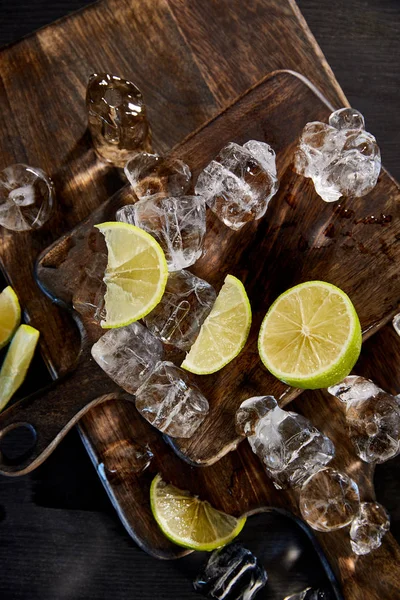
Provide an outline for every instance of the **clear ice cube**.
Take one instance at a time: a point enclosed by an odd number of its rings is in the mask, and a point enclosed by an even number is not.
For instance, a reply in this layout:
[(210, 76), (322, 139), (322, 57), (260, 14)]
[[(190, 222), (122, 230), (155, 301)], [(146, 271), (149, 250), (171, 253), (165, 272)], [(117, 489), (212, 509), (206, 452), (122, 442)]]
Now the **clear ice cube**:
[(23, 164), (14, 164), (0, 172), (0, 225), (10, 230), (17, 231), (37, 230), (44, 225), (50, 217), (55, 201), (53, 183), (43, 170)]
[(181, 160), (173, 158), (162, 157), (157, 154), (140, 153), (128, 161), (124, 169), (125, 174), (133, 189), (137, 197), (141, 199), (151, 195), (160, 194), (164, 196), (181, 196), (187, 192), (191, 183), (191, 172), (189, 166)]
[(346, 404), (346, 420), (349, 431), (349, 435), (358, 456), (364, 461), (370, 463), (382, 463), (397, 455), (400, 450), (400, 406), (397, 398), (387, 393), (369, 380), (358, 376), (349, 376), (340, 383), (328, 388), (328, 392)]
[(146, 325), (151, 332), (165, 343), (173, 345), (183, 350), (188, 350), (194, 342), (202, 324), (211, 310), (216, 298), (216, 293), (213, 287), (205, 281), (193, 275), (189, 271), (181, 270), (169, 274), (164, 294), (160, 302), (144, 319)]
[(381, 160), (380, 151), (374, 136), (364, 130), (364, 120), (361, 114), (354, 110), (345, 108), (331, 113), (329, 120), (329, 125), (321, 122), (312, 122), (307, 124), (303, 130), (295, 156), (295, 169), (299, 174), (312, 179), (317, 193), (327, 202), (337, 201), (341, 196), (354, 197), (361, 197), (367, 194), (375, 187), (381, 168)]
[(161, 342), (156, 338), (142, 325), (136, 322), (127, 326), (109, 330), (92, 346), (91, 353), (93, 358), (104, 371), (121, 387), (131, 394), (135, 394), (136, 390), (143, 384), (157, 364), (163, 358), (163, 347)]
[(92, 257), (90, 262), (86, 266), (81, 275), (81, 279), (75, 290), (72, 301), (73, 307), (82, 317), (93, 321), (98, 324), (106, 318), (105, 303), (104, 299), (106, 290), (106, 286), (103, 279), (107, 264), (107, 254), (100, 252), (95, 252)]
[(122, 168), (129, 158), (139, 152), (151, 150), (151, 136), (146, 114), (146, 110), (141, 92), (133, 83), (117, 76), (105, 73), (91, 75), (87, 86), (86, 102), (88, 114), (88, 123), (96, 153), (100, 158)]
[(388, 513), (382, 505), (372, 502), (362, 502), (360, 508), (360, 512), (352, 522), (350, 530), (351, 547), (354, 553), (358, 555), (365, 555), (381, 546), (383, 537), (390, 528), (390, 518)]
[(363, 116), (360, 112), (355, 109), (349, 107), (345, 107), (334, 112), (330, 114), (329, 121), (329, 125), (334, 128), (338, 130), (361, 130), (365, 129), (365, 121)]
[(346, 474), (328, 467), (312, 475), (301, 488), (299, 504), (301, 513), (305, 521), (313, 528), (319, 531), (330, 531), (342, 528), (349, 524), (359, 512), (360, 503), (358, 485)]
[(101, 476), (109, 480), (111, 478), (122, 479), (132, 473), (139, 474), (143, 472), (150, 464), (153, 457), (153, 453), (147, 445), (143, 446), (132, 440), (128, 440), (122, 439), (108, 446), (101, 456), (101, 461), (98, 468)]
[(196, 183), (195, 192), (204, 197), (207, 204), (223, 223), (234, 230), (238, 230), (248, 222), (261, 218), (265, 213), (272, 197), (277, 193), (278, 185), (275, 157), (275, 152), (268, 144), (251, 139), (242, 146), (233, 142), (224, 147), (215, 159), (211, 161), (200, 174)]
[(330, 462), (335, 452), (334, 446), (330, 439), (323, 434), (306, 418), (296, 413), (280, 409), (275, 399), (271, 396), (249, 398), (241, 404), (236, 414), (236, 425), (238, 433), (246, 436), (254, 453), (260, 458), (267, 473), (271, 478), (276, 488), (285, 488), (289, 486), (300, 486), (312, 474), (317, 472)]
[[(165, 253), (169, 271), (177, 271), (185, 268), (195, 263), (202, 253), (203, 240), (206, 232), (206, 214), (204, 200), (199, 196), (164, 197), (158, 195), (141, 200), (133, 205), (135, 225), (147, 231), (158, 241)], [(122, 218), (119, 213), (118, 218)]]
[(136, 408), (145, 419), (155, 427), (164, 433), (172, 437), (179, 437), (190, 438), (204, 420), (208, 413), (209, 407), (207, 400), (198, 389), (190, 381), (187, 373), (170, 362), (164, 361), (157, 364), (147, 379), (136, 392)]
[(207, 562), (205, 566), (194, 582), (194, 589), (211, 599), (220, 600), (253, 600), (267, 582), (267, 572), (252, 553), (237, 543), (233, 543), (213, 552)]
[(116, 215), (116, 221), (121, 222), (127, 223), (133, 225), (135, 225), (135, 213), (134, 204), (129, 204), (124, 206), (117, 210)]

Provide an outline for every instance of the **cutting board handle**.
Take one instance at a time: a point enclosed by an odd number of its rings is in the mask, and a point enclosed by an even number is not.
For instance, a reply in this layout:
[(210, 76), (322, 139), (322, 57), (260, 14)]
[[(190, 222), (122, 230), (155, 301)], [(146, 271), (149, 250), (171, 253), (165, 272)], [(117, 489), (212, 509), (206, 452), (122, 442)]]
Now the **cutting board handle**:
[[(89, 409), (102, 402), (113, 399), (121, 399), (133, 402), (134, 397), (124, 392), (102, 371), (88, 353), (82, 354), (74, 370), (70, 372), (47, 387), (29, 396), (22, 399), (0, 414), (0, 473), (9, 476), (23, 475), (33, 470), (43, 462), (61, 441), (66, 434)], [(6, 456), (6, 440), (9, 435), (14, 435), (24, 433), (30, 437), (30, 446), (17, 456)]]

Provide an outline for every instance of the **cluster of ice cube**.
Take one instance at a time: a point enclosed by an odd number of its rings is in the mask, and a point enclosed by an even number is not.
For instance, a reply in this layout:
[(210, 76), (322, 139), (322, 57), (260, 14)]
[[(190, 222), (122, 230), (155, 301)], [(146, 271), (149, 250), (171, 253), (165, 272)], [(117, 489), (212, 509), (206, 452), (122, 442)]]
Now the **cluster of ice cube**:
[[(380, 546), (383, 536), (389, 527), (387, 512), (377, 504), (361, 503), (357, 483), (346, 474), (326, 466), (336, 453), (332, 441), (311, 424), (309, 420), (299, 414), (281, 409), (273, 396), (262, 396), (248, 399), (241, 404), (236, 414), (236, 426), (238, 434), (246, 436), (254, 453), (260, 458), (266, 471), (276, 488), (300, 487), (299, 505), (301, 514), (310, 526), (319, 531), (332, 531), (352, 524), (350, 535), (352, 547), (355, 553), (364, 554)], [(381, 407), (377, 398), (382, 393), (389, 397), (372, 383), (357, 377), (349, 377), (333, 391), (343, 394), (342, 400), (349, 401), (353, 394), (350, 384), (354, 384), (359, 402), (374, 399), (377, 404), (378, 422), (392, 423), (392, 419), (385, 420), (385, 410)], [(367, 427), (361, 423), (359, 431), (362, 440), (361, 447), (365, 447), (365, 431), (371, 421), (367, 421)], [(387, 429), (378, 445), (380, 453), (382, 445), (391, 446), (386, 437)], [(393, 398), (385, 398), (393, 410)]]
[(266, 143), (254, 140), (250, 140), (242, 146), (236, 143), (231, 142), (220, 151), (216, 158), (209, 163), (199, 175), (195, 189), (196, 193), (204, 198), (207, 204), (220, 220), (233, 230), (238, 230), (248, 222), (259, 219), (264, 215), (271, 199), (276, 194), (278, 187), (275, 153), (271, 147)]
[(127, 326), (107, 331), (92, 347), (92, 356), (102, 369), (121, 387), (136, 397), (136, 408), (145, 419), (162, 432), (173, 437), (191, 437), (204, 420), (209, 410), (208, 402), (197, 387), (190, 382), (187, 373), (173, 364), (164, 360), (163, 343), (142, 325), (137, 322)]
[(381, 167), (381, 158), (379, 148), (373, 135), (365, 131), (364, 125), (364, 119), (361, 113), (351, 108), (343, 108), (332, 113), (329, 118), (329, 124), (318, 122), (308, 123), (303, 130), (295, 157), (295, 169), (299, 174), (312, 179), (317, 193), (327, 202), (337, 201), (341, 196), (354, 197), (362, 197), (371, 191), (376, 185)]
[(145, 230), (155, 237), (165, 252), (169, 271), (177, 271), (193, 265), (202, 254), (204, 238), (206, 231), (206, 203), (226, 225), (235, 230), (241, 228), (245, 223), (260, 218), (265, 214), (269, 201), (276, 192), (278, 187), (275, 158), (275, 153), (267, 143), (251, 140), (242, 146), (232, 143), (223, 148), (217, 157), (199, 175), (195, 189), (195, 195), (187, 195), (191, 184), (191, 172), (188, 165), (177, 159), (164, 158), (155, 154), (141, 153), (129, 160), (125, 167), (125, 174), (139, 200), (136, 204), (123, 207), (116, 213), (117, 220), (133, 224)]
[(285, 488), (289, 486), (301, 486), (308, 477), (321, 469), (330, 462), (334, 455), (335, 451), (334, 445), (331, 440), (314, 427), (310, 421), (301, 415), (280, 409), (274, 397), (269, 396), (251, 398), (243, 402), (236, 414), (236, 425), (238, 433), (246, 436), (254, 453), (260, 458), (267, 473), (272, 480), (276, 488)]
[(370, 463), (382, 463), (396, 456), (400, 450), (400, 405), (398, 399), (375, 385), (372, 381), (359, 376), (348, 376), (340, 383), (328, 388), (328, 392), (344, 403), (346, 410), (346, 419), (349, 435), (358, 456), (364, 461)]

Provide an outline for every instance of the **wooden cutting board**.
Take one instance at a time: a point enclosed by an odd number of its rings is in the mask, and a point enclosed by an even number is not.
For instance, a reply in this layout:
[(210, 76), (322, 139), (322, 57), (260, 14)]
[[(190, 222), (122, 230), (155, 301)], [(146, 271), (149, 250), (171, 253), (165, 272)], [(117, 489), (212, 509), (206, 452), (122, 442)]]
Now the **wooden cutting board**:
[[(305, 80), (293, 73), (281, 71), (269, 76), (172, 151), (172, 155), (188, 163), (196, 180), (198, 174), (218, 153), (221, 147), (232, 141), (243, 144), (251, 138), (270, 143), (277, 154), (277, 167), (280, 186), (264, 218), (249, 224), (239, 232), (232, 232), (211, 211), (207, 211), (207, 231), (202, 258), (190, 270), (220, 290), (227, 273), (234, 274), (244, 283), (251, 303), (253, 318), (249, 339), (241, 354), (225, 368), (214, 375), (192, 378), (210, 402), (210, 413), (191, 439), (168, 439), (180, 456), (193, 465), (210, 465), (237, 446), (240, 439), (234, 430), (235, 413), (242, 401), (252, 396), (272, 394), (284, 405), (300, 393), (277, 380), (263, 367), (258, 355), (257, 344), (258, 333), (267, 309), (280, 293), (303, 281), (323, 279), (340, 287), (349, 295), (356, 307), (365, 336), (369, 336), (393, 315), (400, 301), (400, 283), (397, 265), (400, 261), (400, 192), (395, 182), (383, 170), (374, 190), (366, 196), (346, 204), (325, 203), (316, 194), (311, 181), (297, 175), (293, 169), (293, 156), (298, 139), (306, 123), (317, 120), (327, 121), (331, 108)], [(71, 233), (67, 234), (40, 257), (37, 266), (37, 280), (48, 295), (71, 309), (83, 281), (82, 277), (102, 246), (102, 236), (93, 228), (94, 224), (115, 219), (115, 212), (122, 204), (136, 201), (128, 186), (97, 209)], [(88, 320), (82, 320), (91, 343), (103, 333)], [(94, 383), (89, 398), (96, 396)], [(77, 378), (86, 373), (82, 367)]]
[[(0, 97), (2, 105), (1, 169), (14, 162), (24, 162), (42, 167), (50, 173), (56, 184), (59, 206), (56, 218), (40, 232), (20, 235), (18, 248), (10, 244), (11, 234), (2, 230), (0, 252), (3, 269), (10, 274), (16, 264), (20, 275), (17, 287), (27, 318), (42, 331), (42, 352), (54, 376), (68, 369), (76, 359), (81, 339), (72, 320), (38, 292), (32, 275), (33, 261), (42, 249), (89, 214), (97, 205), (123, 184), (116, 170), (101, 165), (94, 156), (86, 130), (84, 94), (87, 79), (92, 71), (108, 70), (134, 80), (144, 92), (152, 124), (155, 150), (166, 151), (268, 73), (278, 68), (292, 68), (308, 76), (337, 108), (347, 102), (293, 0), (256, 0), (250, 4), (234, 0), (192, 2), (188, 0), (143, 0), (139, 3), (128, 0), (105, 0), (45, 29), (0, 53)], [(263, 497), (270, 485), (245, 443), (238, 452), (230, 453), (214, 466), (195, 471), (181, 465), (182, 485), (203, 490), (217, 506), (228, 510), (233, 497), (242, 500), (242, 489), (247, 486), (249, 496), (239, 510), (253, 504), (277, 504), (283, 496)], [(84, 442), (96, 467), (101, 463), (104, 452), (123, 437), (129, 446), (136, 412), (133, 405), (110, 401), (95, 408), (81, 420), (80, 427)], [(335, 569), (341, 576), (347, 598), (385, 598), (379, 591), (380, 581), (369, 581), (371, 565), (376, 556), (380, 566), (380, 580), (396, 586), (396, 572), (391, 566), (397, 557), (389, 537), (379, 554), (362, 560), (356, 569), (345, 553), (337, 553), (335, 544), (329, 552), (328, 536), (320, 536)], [(113, 503), (130, 534), (137, 515), (137, 479), (129, 477), (123, 481), (103, 481)], [(311, 400), (317, 396), (308, 394), (301, 397), (301, 410), (316, 409)], [(216, 480), (224, 482), (224, 499), (212, 491)], [(163, 546), (164, 556), (174, 557), (176, 548)], [(165, 468), (165, 476), (176, 474), (176, 468)], [(178, 459), (163, 446), (160, 452)], [(202, 485), (209, 476), (209, 486)]]
[[(237, 440), (233, 426), (235, 409), (245, 397), (266, 393), (279, 394), (286, 388), (261, 367), (256, 348), (257, 332), (266, 308), (278, 293), (297, 282), (320, 276), (343, 287), (353, 299), (367, 334), (379, 328), (397, 306), (400, 296), (396, 270), (400, 226), (398, 217), (399, 191), (392, 179), (383, 171), (374, 192), (346, 207), (321, 202), (315, 193), (310, 182), (296, 175), (291, 168), (295, 143), (305, 123), (311, 120), (327, 118), (331, 109), (305, 80), (293, 73), (277, 71), (173, 150), (172, 154), (188, 162), (196, 175), (218, 151), (220, 145), (232, 139), (242, 143), (250, 137), (265, 140), (266, 133), (277, 152), (280, 190), (264, 218), (239, 232), (230, 232), (209, 210), (205, 254), (192, 270), (219, 287), (228, 271), (244, 279), (253, 309), (254, 330), (245, 349), (237, 359), (216, 375), (196, 378), (196, 382), (210, 401), (211, 411), (203, 427), (189, 440), (168, 440), (182, 458), (192, 464), (217, 463), (205, 469), (191, 469), (165, 448), (160, 435), (141, 418), (129, 402), (130, 420), (118, 422), (119, 438), (102, 446), (99, 455), (99, 472), (105, 482), (117, 489), (134, 517), (129, 524), (131, 533), (138, 543), (151, 554), (164, 558), (174, 552), (158, 531), (149, 509), (149, 484), (155, 472), (161, 471), (166, 478), (207, 498), (217, 506), (233, 514), (262, 511), (269, 506), (285, 507), (298, 515), (298, 490), (279, 492), (273, 487), (256, 458), (244, 449), (247, 458), (239, 475), (235, 465), (238, 453), (232, 453), (217, 462)], [(50, 391), (15, 404), (0, 416), (0, 428), (24, 421), (36, 429), (38, 441), (34, 451), (36, 464), (40, 463), (85, 409), (84, 403), (107, 402), (97, 408), (96, 429), (106, 435), (111, 427), (106, 413), (110, 398), (120, 393), (90, 357), (89, 347), (103, 332), (89, 320), (82, 319), (82, 348), (77, 368)], [(42, 289), (58, 303), (72, 310), (72, 301), (82, 282), (82, 273), (91, 262), (102, 240), (93, 224), (114, 219), (118, 207), (135, 200), (127, 186), (105, 202), (71, 232), (65, 235), (41, 255), (35, 270)], [(357, 460), (345, 432), (343, 406), (324, 392), (309, 393), (305, 409), (299, 409), (335, 442), (337, 453), (332, 465), (350, 474), (359, 483), (362, 501), (374, 498), (372, 467)], [(333, 563), (342, 566), (344, 575), (353, 577), (351, 567), (357, 563), (350, 550), (347, 530), (320, 535)], [(129, 467), (130, 438), (140, 443), (148, 443), (156, 456), (150, 469), (142, 475), (134, 475)], [(13, 474), (30, 470), (32, 457), (27, 457), (23, 466), (1, 462), (1, 472)], [(370, 223), (371, 207), (393, 218), (378, 228)], [(393, 564), (388, 560), (387, 577), (377, 585), (378, 592), (393, 585)], [(397, 544), (387, 535), (383, 552), (398, 553)], [(366, 575), (362, 568), (355, 582)]]

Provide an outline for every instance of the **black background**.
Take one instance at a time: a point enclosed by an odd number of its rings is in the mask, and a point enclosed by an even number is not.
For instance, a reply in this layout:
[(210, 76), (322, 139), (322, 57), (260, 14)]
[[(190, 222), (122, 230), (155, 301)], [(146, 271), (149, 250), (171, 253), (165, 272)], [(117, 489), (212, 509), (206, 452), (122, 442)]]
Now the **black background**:
[[(154, 560), (139, 550), (126, 534), (110, 504), (75, 430), (66, 438), (46, 463), (29, 476), (15, 479), (0, 477), (0, 600), (86, 600), (163, 599), (168, 600), (196, 598), (179, 564)], [(351, 104), (365, 114), (368, 129), (375, 134), (381, 147), (384, 165), (395, 177), (400, 178), (399, 142), (400, 138), (400, 0), (300, 0), (298, 4)], [(0, 0), (0, 46), (14, 42), (38, 28), (90, 3), (80, 0), (29, 0)], [(376, 483), (378, 499), (391, 511), (393, 532), (399, 540), (400, 510), (397, 506), (396, 477), (400, 458), (378, 468)]]

